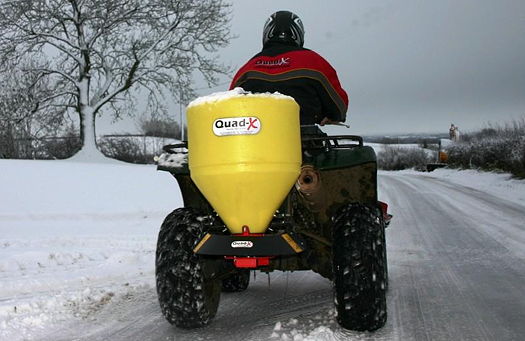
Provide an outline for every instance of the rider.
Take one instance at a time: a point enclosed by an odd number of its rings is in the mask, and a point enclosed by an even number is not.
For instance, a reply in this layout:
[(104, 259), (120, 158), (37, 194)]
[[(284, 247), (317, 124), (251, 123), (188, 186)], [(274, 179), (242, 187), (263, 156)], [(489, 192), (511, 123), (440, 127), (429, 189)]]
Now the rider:
[(307, 125), (345, 122), (348, 103), (348, 96), (341, 86), (335, 70), (325, 59), (315, 52), (303, 47), (304, 39), (304, 27), (299, 17), (290, 11), (278, 11), (271, 15), (266, 21), (263, 32), (263, 47), (262, 51), (249, 60), (237, 73), (231, 82), (230, 89), (241, 87), (245, 90), (258, 93), (271, 92), (277, 92), (293, 97), (300, 106), (300, 119), (301, 125)]

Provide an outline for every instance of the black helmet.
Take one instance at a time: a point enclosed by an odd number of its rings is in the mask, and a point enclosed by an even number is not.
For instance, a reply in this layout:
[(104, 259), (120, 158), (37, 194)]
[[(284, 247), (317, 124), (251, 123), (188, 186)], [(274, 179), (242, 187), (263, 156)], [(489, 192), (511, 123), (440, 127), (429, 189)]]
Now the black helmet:
[(271, 15), (267, 20), (264, 26), (263, 35), (263, 46), (270, 42), (280, 42), (291, 43), (299, 47), (302, 47), (304, 43), (304, 28), (301, 19), (295, 14), (289, 11), (278, 11)]

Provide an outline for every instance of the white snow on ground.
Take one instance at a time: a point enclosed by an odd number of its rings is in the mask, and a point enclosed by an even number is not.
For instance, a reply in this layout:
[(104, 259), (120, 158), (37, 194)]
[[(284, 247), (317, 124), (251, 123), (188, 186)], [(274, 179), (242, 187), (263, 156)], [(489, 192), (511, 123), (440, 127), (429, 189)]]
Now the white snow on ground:
[(52, 324), (56, 324), (75, 317), (85, 317), (117, 296), (125, 295), (144, 286), (154, 286), (154, 255), (157, 232), (164, 217), (171, 210), (183, 204), (176, 181), (167, 172), (157, 172), (154, 166), (131, 165), (115, 162), (103, 164), (65, 161), (0, 160), (0, 340), (31, 339), (33, 334)]
[(500, 198), (518, 203), (525, 204), (525, 180), (515, 179), (508, 173), (500, 173), (484, 172), (476, 170), (462, 170), (442, 168), (438, 168), (432, 172), (427, 173), (410, 170), (401, 171), (398, 173), (411, 174), (415, 174), (431, 178), (443, 180), (452, 183), (475, 189), (479, 191), (489, 193)]
[[(0, 340), (31, 339), (43, 335), (50, 326), (57, 325), (76, 319), (87, 319), (113, 300), (147, 288), (154, 290), (154, 256), (156, 239), (159, 227), (166, 214), (182, 204), (179, 190), (173, 177), (165, 172), (157, 172), (154, 166), (130, 165), (116, 162), (99, 164), (67, 161), (42, 161), (0, 160)], [(525, 205), (525, 181), (509, 179), (509, 175), (439, 169), (431, 173), (406, 172), (468, 186)], [(272, 335), (267, 336), (273, 340), (338, 340), (346, 337), (336, 325), (333, 308), (325, 313), (297, 319), (284, 320), (276, 324)], [(361, 339), (360, 334), (353, 333), (351, 339)]]
[(270, 340), (297, 341), (331, 341), (367, 339), (370, 333), (366, 332), (361, 333), (352, 331), (347, 331), (339, 327), (335, 321), (336, 317), (335, 309), (330, 309), (324, 314), (320, 314), (304, 318), (300, 320), (293, 318), (286, 321), (276, 323), (273, 332), (270, 337)]

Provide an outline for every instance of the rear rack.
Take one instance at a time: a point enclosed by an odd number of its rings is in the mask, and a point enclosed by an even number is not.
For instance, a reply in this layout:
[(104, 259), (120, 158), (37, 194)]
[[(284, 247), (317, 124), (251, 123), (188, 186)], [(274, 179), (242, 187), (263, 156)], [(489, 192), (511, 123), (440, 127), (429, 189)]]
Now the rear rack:
[(353, 135), (338, 135), (334, 136), (307, 136), (302, 138), (303, 149), (345, 149), (359, 147), (363, 147), (363, 139), (361, 136)]

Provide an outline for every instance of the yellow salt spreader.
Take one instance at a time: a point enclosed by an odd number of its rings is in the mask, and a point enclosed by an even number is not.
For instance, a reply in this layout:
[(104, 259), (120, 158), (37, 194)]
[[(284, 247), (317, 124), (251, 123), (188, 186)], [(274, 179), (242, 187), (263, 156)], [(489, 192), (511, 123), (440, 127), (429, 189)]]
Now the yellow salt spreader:
[[(377, 201), (377, 171), (375, 154), (372, 148), (365, 146), (361, 137), (352, 135), (328, 136), (316, 126), (299, 126), (299, 107), (293, 98), (279, 94), (253, 94), (237, 89), (196, 99), (187, 108), (188, 141), (164, 147), (165, 152), (158, 160), (158, 169), (170, 172), (178, 182), (184, 205), (167, 216), (160, 229), (156, 254), (156, 283), (161, 310), (169, 322), (183, 328), (193, 328), (207, 325), (216, 314), (221, 291), (233, 292), (246, 290), (249, 285), (251, 270), (270, 271), (312, 270), (334, 281), (338, 322), (345, 328), (357, 330), (374, 330), (384, 325), (386, 318), (386, 304), (385, 295), (387, 283), (386, 254), (384, 229), (391, 216), (386, 213), (387, 205)], [(359, 272), (349, 271), (357, 262), (361, 264)]]

